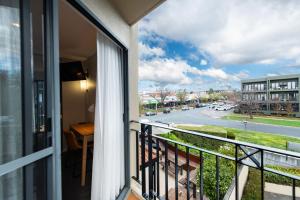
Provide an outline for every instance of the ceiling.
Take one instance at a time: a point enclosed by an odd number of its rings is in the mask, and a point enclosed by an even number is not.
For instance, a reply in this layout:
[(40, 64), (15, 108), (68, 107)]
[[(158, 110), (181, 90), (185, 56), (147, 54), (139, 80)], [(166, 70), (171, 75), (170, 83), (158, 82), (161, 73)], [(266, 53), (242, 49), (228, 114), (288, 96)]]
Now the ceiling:
[[(83, 17), (68, 3), (64, 0), (60, 0), (60, 4), (59, 33), (60, 56), (61, 60), (78, 60), (82, 61), (93, 55), (96, 51), (96, 28), (91, 24)], [(114, 6), (118, 11), (125, 21), (130, 25), (136, 22), (166, 0), (109, 0)]]
[(92, 25), (66, 2), (66, 1), (60, 0), (60, 16), (59, 29), (59, 35), (60, 55), (61, 59), (74, 60), (78, 60), (82, 61), (93, 55), (96, 51), (96, 28)]
[(130, 25), (134, 24), (135, 23), (154, 9), (166, 0), (109, 0), (115, 7), (126, 22)]

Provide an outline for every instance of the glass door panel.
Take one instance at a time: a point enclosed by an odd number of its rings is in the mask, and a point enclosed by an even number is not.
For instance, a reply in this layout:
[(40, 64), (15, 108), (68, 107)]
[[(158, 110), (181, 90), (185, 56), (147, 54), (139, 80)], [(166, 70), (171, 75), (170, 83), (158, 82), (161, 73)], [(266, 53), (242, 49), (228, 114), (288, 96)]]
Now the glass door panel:
[(20, 18), (19, 1), (14, 0), (14, 1), (9, 0), (3, 1), (0, 1), (0, 164), (11, 161), (22, 156), (23, 154), (22, 143), (23, 139), (22, 130), (22, 104), (21, 63), (20, 57), (21, 53), (20, 30)]

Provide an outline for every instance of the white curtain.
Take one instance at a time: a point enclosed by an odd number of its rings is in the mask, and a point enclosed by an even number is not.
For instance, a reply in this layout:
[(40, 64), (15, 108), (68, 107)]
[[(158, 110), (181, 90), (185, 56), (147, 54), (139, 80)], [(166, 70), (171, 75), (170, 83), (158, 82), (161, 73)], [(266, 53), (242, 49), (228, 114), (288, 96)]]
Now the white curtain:
[(95, 119), (94, 148), (93, 166), (92, 187), (92, 200), (115, 200), (123, 187), (125, 182), (124, 149), (124, 134), (123, 113), (124, 109), (123, 98), (122, 60), (122, 53), (121, 49), (105, 36), (98, 32), (97, 39), (97, 73), (96, 96)]

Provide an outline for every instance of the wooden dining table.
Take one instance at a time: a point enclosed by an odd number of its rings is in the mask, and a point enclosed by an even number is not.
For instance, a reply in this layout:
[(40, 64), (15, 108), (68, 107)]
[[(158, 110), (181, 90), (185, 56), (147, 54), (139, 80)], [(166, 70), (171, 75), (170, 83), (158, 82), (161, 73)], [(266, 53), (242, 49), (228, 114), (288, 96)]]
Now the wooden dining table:
[(82, 161), (81, 178), (81, 186), (85, 186), (86, 172), (87, 153), (88, 143), (89, 138), (93, 137), (94, 133), (94, 124), (92, 123), (77, 123), (79, 124), (74, 124), (70, 125), (70, 131), (71, 131), (83, 138), (82, 149)]

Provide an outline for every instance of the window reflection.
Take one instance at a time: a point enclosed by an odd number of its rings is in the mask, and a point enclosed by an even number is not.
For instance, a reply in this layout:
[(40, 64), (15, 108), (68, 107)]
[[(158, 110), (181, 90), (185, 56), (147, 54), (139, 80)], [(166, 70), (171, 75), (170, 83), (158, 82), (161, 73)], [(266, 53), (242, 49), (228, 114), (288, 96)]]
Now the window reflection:
[(19, 8), (19, 1), (0, 1), (0, 164), (7, 162), (22, 156), (22, 116), (21, 109), (22, 111), (21, 102), (21, 77), (20, 54), (20, 31)]

